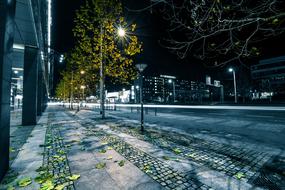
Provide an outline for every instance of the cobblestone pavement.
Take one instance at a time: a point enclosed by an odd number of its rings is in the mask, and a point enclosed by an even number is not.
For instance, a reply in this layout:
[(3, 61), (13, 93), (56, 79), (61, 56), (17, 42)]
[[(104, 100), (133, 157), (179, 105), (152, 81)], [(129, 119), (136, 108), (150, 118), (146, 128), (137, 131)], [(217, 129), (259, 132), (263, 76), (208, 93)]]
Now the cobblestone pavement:
[(55, 116), (55, 113), (45, 113), (44, 121), (38, 125), (34, 126), (20, 126), (13, 130), (11, 139), (12, 143), (11, 157), (13, 161), (8, 172), (0, 184), (0, 190), (12, 190), (16, 189), (29, 190), (34, 190), (38, 189), (43, 190), (74, 190), (74, 181), (80, 176), (72, 175), (68, 165), (67, 152), (69, 145), (65, 145), (62, 138), (57, 124), (53, 124)]
[(213, 141), (211, 142), (189, 136), (186, 137), (180, 134), (172, 133), (171, 137), (167, 132), (153, 130), (149, 130), (142, 135), (136, 128), (122, 124), (112, 125), (111, 130), (118, 131), (126, 133), (136, 137), (142, 140), (150, 142), (164, 149), (172, 151), (176, 154), (188, 159), (195, 161), (215, 170), (226, 174), (239, 180), (243, 180), (254, 185), (270, 189), (282, 189), (285, 185), (285, 158), (278, 156), (262, 152), (258, 152), (250, 149), (233, 147), (229, 145), (218, 143)]
[(100, 136), (102, 141), (108, 143), (106, 144), (112, 147), (141, 170), (146, 173), (152, 178), (163, 186), (167, 189), (211, 189), (206, 185), (205, 185), (198, 180), (193, 176), (181, 173), (177, 171), (170, 166), (165, 163), (138, 149), (125, 142), (117, 137), (106, 134), (103, 130), (92, 130), (96, 136)]
[(189, 136), (188, 137), (184, 137), (178, 134), (173, 133), (171, 136), (152, 130), (147, 131), (142, 135), (139, 131), (134, 128), (123, 125), (116, 126), (112, 125), (111, 129), (129, 134), (143, 140), (147, 141), (164, 149), (172, 151), (176, 154), (188, 159), (190, 159), (203, 164), (204, 165), (218, 171), (223, 172), (230, 176), (237, 178), (242, 178), (238, 175), (242, 175), (242, 177), (248, 181), (253, 177), (256, 173), (270, 157), (268, 154), (254, 151), (249, 149), (244, 149), (238, 148), (224, 144), (218, 143), (213, 141), (211, 142)]
[[(257, 151), (245, 147), (241, 148), (214, 141), (205, 140), (188, 135), (187, 136), (172, 132), (170, 136), (168, 131), (164, 131), (152, 129), (149, 129), (142, 135), (138, 128), (124, 122), (121, 122), (117, 119), (110, 118), (103, 123), (107, 123), (114, 132), (121, 132), (130, 135), (139, 139), (150, 143), (161, 148), (172, 152), (179, 156), (207, 167), (231, 177), (251, 184), (254, 186), (270, 189), (281, 189), (285, 188), (285, 158), (277, 155), (273, 155), (265, 152)], [(117, 151), (124, 155), (124, 151), (121, 151), (127, 148), (122, 148)], [(94, 121), (98, 122), (98, 118), (93, 118)], [(130, 154), (128, 150), (126, 156)], [(120, 145), (124, 147), (129, 145)], [(133, 159), (131, 157), (126, 159)], [(165, 159), (169, 159), (166, 156)], [(135, 163), (138, 163), (134, 160)]]
[(74, 115), (72, 116), (76, 118), (76, 121), (88, 130), (86, 134), (89, 136), (92, 135), (99, 137), (106, 148), (109, 146), (111, 147), (140, 169), (140, 170), (144, 172), (160, 184), (166, 189), (195, 189), (199, 190), (208, 189), (212, 188), (208, 186), (199, 181), (195, 175), (183, 173), (176, 170), (164, 162), (140, 150), (125, 142), (121, 139), (119, 137), (108, 134), (102, 130), (98, 128), (94, 128), (94, 124), (87, 121), (82, 120)]
[(66, 188), (64, 189), (70, 190), (74, 189), (73, 181), (67, 178), (72, 175), (68, 164), (67, 154), (67, 150), (68, 146), (63, 143), (63, 139), (60, 134), (59, 127), (61, 126), (52, 124), (48, 126), (46, 134), (44, 148), (45, 146), (44, 155), (44, 159), (42, 169), (46, 172), (45, 175), (48, 176), (48, 175), (52, 176), (53, 180), (53, 185), (56, 187), (62, 185)]
[[(123, 164), (128, 161), (130, 167), (136, 168), (137, 171), (145, 176), (158, 186), (160, 186), (153, 189), (188, 189), (193, 190), (214, 189), (221, 190), (214, 184), (204, 181), (195, 170), (186, 171), (178, 169), (168, 161), (172, 159), (179, 164), (180, 160), (186, 160), (197, 165), (197, 167), (209, 168), (209, 170), (214, 171), (234, 180), (251, 185), (249, 186), (240, 186), (240, 189), (265, 189), (280, 190), (285, 189), (285, 158), (278, 155), (273, 155), (269, 153), (258, 151), (245, 147), (241, 148), (211, 140), (206, 140), (189, 135), (182, 134), (172, 131), (171, 132), (154, 128), (149, 128), (143, 134), (139, 131), (138, 127), (124, 121), (113, 118), (109, 118), (105, 120), (99, 119), (99, 115), (87, 115), (60, 109), (61, 113), (54, 111), (48, 114), (48, 122), (45, 135), (45, 140), (34, 146), (42, 147), (43, 151), (41, 156), (43, 157), (42, 167), (36, 168), (37, 176), (31, 176), (32, 181), (37, 183), (37, 186), (31, 186), (23, 189), (31, 190), (40, 188), (72, 190), (76, 189), (75, 180), (80, 177), (80, 172), (75, 174), (69, 164), (69, 160), (74, 153), (79, 157), (82, 155), (105, 157), (101, 155), (111, 150), (125, 160), (107, 162), (108, 158), (99, 158), (96, 162), (90, 159), (89, 164), (94, 165), (95, 170), (92, 170), (97, 177), (101, 171), (96, 169), (99, 160), (100, 167), (112, 167), (112, 169), (118, 171), (113, 175), (120, 175), (118, 168), (114, 168), (112, 164), (118, 161), (117, 165)], [(147, 143), (161, 151), (161, 156), (152, 154), (141, 146), (135, 146), (133, 142), (140, 142), (138, 141)], [(26, 139), (30, 136), (33, 127), (26, 131), (13, 130), (13, 133)], [(17, 179), (18, 172), (11, 170), (8, 174), (9, 181)], [(123, 133), (138, 140), (132, 142), (122, 136)], [(81, 183), (97, 184), (85, 177)], [(18, 141), (19, 145), (13, 146), (21, 152), (20, 145), (26, 142)], [(171, 153), (175, 157), (170, 157), (166, 152)], [(106, 176), (112, 180), (113, 177), (108, 174)], [(233, 189), (231, 185), (226, 189)], [(106, 160), (101, 163), (100, 159)], [(121, 171), (126, 169), (122, 166)], [(125, 180), (122, 177), (118, 180)], [(74, 163), (79, 160), (73, 160)]]

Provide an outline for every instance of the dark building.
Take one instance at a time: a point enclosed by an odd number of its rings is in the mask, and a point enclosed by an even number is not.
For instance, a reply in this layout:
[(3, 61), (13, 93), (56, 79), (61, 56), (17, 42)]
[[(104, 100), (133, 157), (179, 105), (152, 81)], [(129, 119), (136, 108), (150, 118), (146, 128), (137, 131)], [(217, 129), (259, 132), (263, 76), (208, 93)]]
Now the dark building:
[(272, 96), (278, 99), (284, 97), (285, 97), (285, 56), (279, 56), (281, 57), (276, 57), (259, 61), (259, 63), (251, 67), (251, 77), (255, 82), (253, 91), (258, 94), (256, 98), (266, 98), (266, 96)]
[[(175, 76), (162, 75), (158, 76), (143, 76), (143, 99), (145, 103), (179, 103), (183, 104), (188, 103), (202, 103), (202, 100), (208, 97), (208, 88), (204, 83), (187, 80), (181, 79), (177, 79)], [(140, 101), (139, 92), (139, 82), (140, 81), (136, 80), (132, 89), (135, 91), (131, 94), (134, 94), (133, 99), (136, 104)]]
[(9, 167), (9, 147), (10, 125), (10, 112), (17, 108), (22, 114), (22, 125), (35, 125), (39, 116), (40, 116), (46, 107), (48, 98), (50, 76), (52, 65), (50, 61), (50, 19), (49, 15), (51, 8), (51, 1), (31, 0), (1, 0), (0, 3), (0, 97), (1, 101), (0, 114), (0, 181)]

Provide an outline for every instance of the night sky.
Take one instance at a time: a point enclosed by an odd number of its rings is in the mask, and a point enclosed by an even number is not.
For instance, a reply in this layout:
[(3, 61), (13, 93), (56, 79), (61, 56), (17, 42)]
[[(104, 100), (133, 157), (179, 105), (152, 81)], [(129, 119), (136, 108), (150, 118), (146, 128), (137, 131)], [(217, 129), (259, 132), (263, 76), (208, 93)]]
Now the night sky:
[[(210, 74), (214, 78), (222, 80), (223, 79), (227, 80), (232, 77), (226, 72), (227, 68), (210, 69), (203, 66), (202, 62), (190, 56), (183, 60), (177, 59), (176, 55), (169, 53), (167, 49), (163, 48), (159, 43), (159, 40), (165, 35), (166, 23), (157, 13), (150, 14), (150, 11), (145, 11), (140, 13), (128, 12), (125, 13), (128, 23), (137, 23), (137, 31), (139, 38), (143, 43), (144, 52), (136, 60), (136, 62), (143, 62), (148, 64), (148, 67), (145, 72), (146, 75), (154, 75), (165, 74), (178, 76), (180, 78), (189, 79), (197, 81), (205, 81), (205, 75)], [(59, 52), (64, 53), (71, 49), (74, 45), (72, 33), (73, 21), (75, 14), (75, 10), (79, 8), (84, 1), (82, 0), (72, 0), (70, 1), (54, 1), (53, 22), (53, 37), (52, 37), (54, 49)], [(262, 55), (257, 59), (252, 59), (245, 63), (247, 66), (258, 62), (259, 59), (268, 58), (276, 56), (280, 56), (285, 54), (285, 34), (281, 36), (275, 37), (265, 41), (262, 45)], [(148, 4), (143, 1), (125, 0), (124, 5), (131, 9), (135, 9), (143, 7)], [(56, 81), (58, 78), (58, 71), (64, 68), (64, 65), (56, 65)]]

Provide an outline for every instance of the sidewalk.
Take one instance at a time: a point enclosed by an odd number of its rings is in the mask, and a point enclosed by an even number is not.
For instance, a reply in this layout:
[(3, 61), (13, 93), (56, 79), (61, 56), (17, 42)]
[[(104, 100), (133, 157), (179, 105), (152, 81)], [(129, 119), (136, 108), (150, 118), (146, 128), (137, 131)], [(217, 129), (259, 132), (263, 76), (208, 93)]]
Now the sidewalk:
[[(18, 189), (75, 189), (79, 190), (104, 189), (205, 189), (257, 189), (268, 188), (283, 189), (285, 177), (284, 166), (284, 158), (271, 152), (264, 152), (247, 147), (240, 147), (233, 144), (226, 144), (207, 139), (207, 140), (161, 128), (148, 128), (145, 133), (141, 134), (138, 128), (138, 124), (112, 117), (102, 120), (99, 114), (89, 110), (83, 110), (79, 112), (65, 110), (61, 107), (49, 107), (38, 124), (30, 128), (31, 134), (27, 142), (20, 148), (17, 156), (11, 164), (11, 170), (3, 181), (7, 185), (0, 185), (0, 189), (5, 189), (9, 186)], [(19, 182), (26, 182), (24, 187), (19, 188)]]

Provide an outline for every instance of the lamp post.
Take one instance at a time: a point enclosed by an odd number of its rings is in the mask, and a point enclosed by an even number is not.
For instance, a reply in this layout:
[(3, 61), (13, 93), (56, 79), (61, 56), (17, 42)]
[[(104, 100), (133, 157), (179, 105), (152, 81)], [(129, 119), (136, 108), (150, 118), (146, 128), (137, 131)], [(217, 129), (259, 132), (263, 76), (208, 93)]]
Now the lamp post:
[[(104, 30), (102, 25), (101, 23), (100, 30), (100, 57), (101, 61), (100, 66), (100, 114), (102, 115), (102, 119), (105, 119), (105, 85), (105, 72), (104, 68), (103, 53), (103, 38)], [(117, 35), (120, 37), (124, 37), (126, 33), (124, 29), (120, 27), (119, 27), (117, 31)]]
[(229, 72), (232, 72), (233, 73), (234, 85), (234, 91), (235, 99), (235, 103), (237, 103), (237, 93), (236, 80), (235, 70), (233, 68), (229, 68)]
[(172, 84), (171, 83), (173, 84), (173, 102), (175, 103), (176, 96), (175, 98), (176, 94), (175, 93), (175, 81), (171, 79), (170, 80), (169, 78), (168, 83)]
[(100, 32), (100, 60), (101, 58), (100, 67), (100, 114), (102, 115), (102, 119), (106, 118), (105, 117), (105, 110), (104, 103), (105, 99), (104, 92), (104, 72), (103, 55), (103, 32), (104, 34), (103, 28), (101, 23)]
[(71, 72), (71, 84), (70, 97), (70, 108), (73, 109), (73, 69)]
[(144, 120), (143, 105), (143, 80), (142, 73), (145, 69), (147, 66), (147, 64), (136, 64), (136, 68), (137, 68), (139, 72), (140, 88), (140, 95), (141, 111), (141, 130), (143, 133), (144, 129)]
[(138, 99), (139, 95), (138, 97), (138, 92), (140, 88), (139, 85), (136, 85), (135, 90), (136, 88), (135, 95), (135, 101), (136, 99), (135, 103), (138, 103), (140, 101)]

